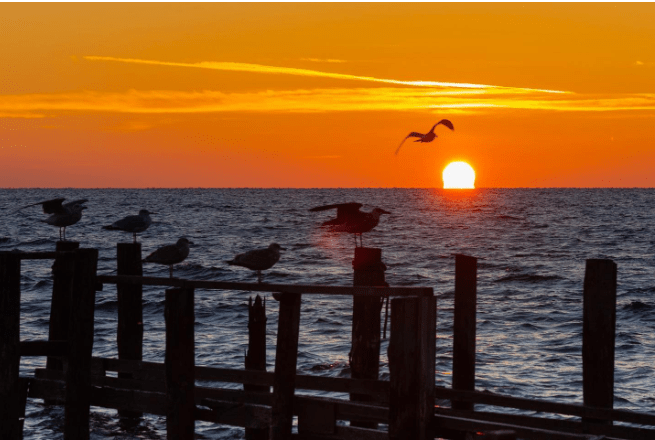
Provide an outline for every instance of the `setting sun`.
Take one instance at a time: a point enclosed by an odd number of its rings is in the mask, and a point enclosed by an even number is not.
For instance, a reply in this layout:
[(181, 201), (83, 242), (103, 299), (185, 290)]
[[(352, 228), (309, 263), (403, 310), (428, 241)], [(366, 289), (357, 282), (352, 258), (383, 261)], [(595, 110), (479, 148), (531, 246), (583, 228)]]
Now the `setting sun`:
[(473, 169), (469, 164), (459, 161), (461, 162), (451, 162), (444, 170), (442, 176), (443, 177), (444, 189), (474, 189), (475, 173)]

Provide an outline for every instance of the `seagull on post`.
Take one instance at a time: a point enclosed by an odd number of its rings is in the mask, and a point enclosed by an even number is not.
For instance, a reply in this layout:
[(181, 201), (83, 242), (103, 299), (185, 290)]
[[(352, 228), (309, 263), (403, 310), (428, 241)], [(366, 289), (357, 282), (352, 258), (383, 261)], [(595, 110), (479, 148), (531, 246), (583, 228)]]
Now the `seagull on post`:
[(362, 234), (370, 231), (378, 225), (381, 214), (392, 214), (380, 208), (375, 208), (370, 213), (359, 211), (363, 204), (352, 202), (350, 203), (335, 204), (316, 207), (308, 211), (313, 212), (335, 209), (337, 209), (337, 218), (326, 221), (321, 225), (329, 228), (333, 232), (346, 232), (355, 234), (355, 246), (357, 247), (357, 233), (360, 237), (360, 246), (363, 247)]
[(253, 250), (237, 255), (231, 260), (226, 262), (227, 264), (240, 266), (257, 271), (258, 283), (261, 283), (261, 271), (269, 269), (279, 261), (280, 255), (280, 250), (287, 250), (276, 243), (272, 243), (266, 248)]
[(117, 221), (112, 224), (107, 226), (103, 226), (103, 229), (108, 230), (119, 230), (133, 233), (133, 242), (136, 243), (136, 233), (144, 231), (151, 225), (152, 221), (149, 214), (157, 214), (144, 209), (143, 209), (140, 210), (138, 215), (133, 215), (127, 216), (122, 219)]
[(173, 265), (182, 262), (189, 256), (190, 244), (194, 244), (184, 237), (178, 240), (176, 244), (166, 245), (157, 249), (145, 258), (142, 262), (150, 262), (167, 265), (169, 266), (169, 270), (170, 278), (173, 278)]
[(66, 227), (75, 224), (81, 219), (83, 210), (88, 208), (82, 204), (87, 202), (87, 199), (82, 199), (63, 204), (64, 198), (57, 198), (55, 199), (39, 202), (19, 208), (19, 210), (29, 207), (38, 205), (42, 205), (43, 212), (47, 214), (52, 214), (46, 219), (41, 221), (57, 227), (59, 227), (60, 240), (66, 241)]
[(395, 152), (396, 156), (397, 155), (401, 147), (407, 138), (412, 137), (416, 137), (420, 138), (413, 142), (422, 142), (424, 143), (433, 141), (437, 136), (434, 131), (438, 124), (442, 124), (449, 128), (449, 129), (454, 131), (454, 127), (450, 120), (444, 119), (435, 124), (429, 132), (425, 134), (420, 133), (416, 132), (411, 132), (401, 143)]

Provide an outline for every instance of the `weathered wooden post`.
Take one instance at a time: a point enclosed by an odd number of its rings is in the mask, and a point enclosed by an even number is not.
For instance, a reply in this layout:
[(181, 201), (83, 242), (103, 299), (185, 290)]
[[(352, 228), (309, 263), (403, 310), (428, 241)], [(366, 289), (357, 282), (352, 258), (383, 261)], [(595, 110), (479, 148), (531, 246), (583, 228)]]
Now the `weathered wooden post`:
[[(583, 401), (585, 405), (613, 409), (614, 363), (616, 312), (617, 266), (611, 259), (587, 259), (583, 292)], [(582, 421), (612, 424), (612, 421), (601, 421), (593, 419), (584, 419)]]
[(89, 419), (91, 388), (91, 362), (94, 334), (94, 317), (96, 277), (98, 254), (98, 249), (77, 249), (74, 255), (74, 269), (70, 307), (70, 322), (68, 342), (68, 365), (66, 373), (66, 387), (64, 433), (65, 440), (89, 440)]
[[(250, 298), (248, 307), (249, 313), (249, 320), (248, 324), (249, 336), (249, 341), (248, 350), (245, 359), (245, 366), (246, 370), (266, 371), (266, 321), (265, 304), (260, 296), (257, 295), (253, 304), (252, 298)], [(245, 436), (247, 440), (264, 440), (268, 439), (269, 430), (265, 428), (251, 428), (245, 427)], [(244, 384), (244, 390), (248, 392), (259, 392), (268, 393), (270, 388), (267, 386)]]
[(270, 434), (270, 440), (287, 440), (291, 438), (293, 414), (293, 403), (295, 388), (300, 316), (301, 294), (282, 293), (278, 295), (280, 305), (274, 377)]
[(20, 353), (19, 348), (20, 338), (20, 257), (10, 252), (0, 252), (0, 427), (0, 438), (8, 440), (15, 440), (22, 439), (23, 422), (21, 418), (19, 400), (20, 396), (19, 373)]
[(166, 289), (165, 299), (166, 346), (165, 363), (167, 406), (167, 438), (173, 440), (193, 440), (195, 430), (195, 387), (194, 306), (194, 290), (189, 288)]
[[(355, 379), (370, 379), (377, 380), (379, 372), (380, 344), (380, 314), (384, 298), (372, 296), (360, 296), (354, 295), (353, 303), (352, 346), (350, 356), (351, 377)], [(355, 247), (355, 257), (352, 263), (354, 271), (353, 286), (388, 286), (385, 280), (385, 273), (386, 267), (381, 259), (381, 249), (373, 248)], [(378, 424), (370, 422), (361, 422), (353, 421), (350, 426), (362, 427), (376, 429)], [(351, 401), (372, 401), (370, 396), (352, 393), (350, 397)]]
[[(79, 242), (63, 241), (57, 241), (56, 246), (56, 252), (71, 252), (70, 254), (57, 256), (54, 261), (52, 266), (53, 278), (53, 286), (49, 327), (49, 341), (64, 341), (68, 339), (70, 318), (71, 302), (71, 294), (75, 264), (74, 254), (72, 252), (79, 248)], [(46, 363), (46, 369), (63, 371), (63, 362), (61, 358), (57, 357), (49, 356)], [(46, 404), (54, 402), (45, 401)]]
[[(142, 297), (142, 285), (136, 284), (117, 283), (118, 315), (117, 343), (118, 347), (118, 358), (129, 360), (142, 360), (143, 324)], [(117, 243), (117, 275), (123, 275), (142, 276), (141, 243)], [(118, 410), (119, 416), (127, 418), (139, 418), (142, 413), (132, 411)], [(133, 379), (133, 373), (119, 373), (118, 378)]]
[(413, 439), (426, 440), (433, 437), (429, 426), (433, 415), (434, 405), (436, 322), (436, 298), (431, 296), (416, 298), (396, 298), (391, 301), (391, 331), (388, 351), (390, 374), (389, 436), (390, 440)]
[[(453, 359), (452, 388), (456, 390), (473, 391), (475, 387), (475, 359), (477, 280), (477, 258), (464, 255), (456, 254), (455, 281), (454, 320)], [(453, 409), (464, 410), (473, 410), (475, 406), (471, 403), (453, 400), (451, 404)]]

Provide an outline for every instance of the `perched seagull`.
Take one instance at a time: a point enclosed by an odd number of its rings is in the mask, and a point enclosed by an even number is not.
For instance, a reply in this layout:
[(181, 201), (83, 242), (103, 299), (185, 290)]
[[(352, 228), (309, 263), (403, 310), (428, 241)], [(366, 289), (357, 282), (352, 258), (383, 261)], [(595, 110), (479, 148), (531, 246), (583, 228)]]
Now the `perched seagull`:
[(140, 210), (138, 215), (130, 215), (107, 226), (103, 226), (103, 229), (108, 230), (119, 230), (133, 233), (133, 238), (135, 244), (136, 242), (136, 233), (144, 231), (151, 225), (152, 221), (149, 214), (157, 214), (144, 209), (143, 209)]
[(430, 131), (426, 134), (415, 132), (411, 132), (401, 143), (395, 152), (396, 156), (397, 155), (401, 147), (407, 138), (412, 137), (417, 137), (420, 138), (414, 142), (424, 142), (424, 143), (433, 141), (437, 136), (434, 132), (437, 125), (442, 124), (449, 128), (449, 129), (454, 130), (454, 126), (450, 121), (446, 119), (442, 119), (442, 120), (435, 124)]
[(231, 265), (235, 265), (245, 267), (249, 269), (257, 271), (258, 283), (261, 283), (261, 271), (269, 269), (280, 260), (280, 250), (287, 250), (276, 243), (273, 243), (267, 247), (269, 248), (252, 250), (235, 256), (232, 260), (225, 262)]
[(186, 238), (182, 237), (175, 244), (162, 246), (149, 255), (142, 261), (146, 262), (150, 262), (167, 265), (169, 266), (170, 278), (173, 278), (173, 265), (181, 262), (185, 260), (189, 254), (190, 246), (191, 242)]
[(392, 214), (380, 208), (373, 209), (370, 213), (364, 212), (359, 210), (363, 205), (359, 203), (352, 202), (348, 203), (321, 206), (310, 209), (310, 212), (322, 211), (337, 208), (337, 218), (326, 221), (321, 225), (328, 227), (334, 232), (346, 232), (355, 234), (355, 244), (357, 248), (357, 233), (360, 237), (360, 245), (362, 245), (362, 234), (370, 231), (378, 225), (381, 214)]
[(65, 204), (61, 204), (66, 198), (57, 198), (28, 205), (18, 209), (20, 210), (31, 206), (42, 205), (44, 214), (52, 214), (46, 219), (41, 221), (60, 228), (59, 230), (60, 240), (66, 241), (66, 235), (65, 233), (66, 227), (75, 224), (81, 219), (83, 210), (88, 208), (82, 205), (89, 200), (85, 199), (76, 200)]

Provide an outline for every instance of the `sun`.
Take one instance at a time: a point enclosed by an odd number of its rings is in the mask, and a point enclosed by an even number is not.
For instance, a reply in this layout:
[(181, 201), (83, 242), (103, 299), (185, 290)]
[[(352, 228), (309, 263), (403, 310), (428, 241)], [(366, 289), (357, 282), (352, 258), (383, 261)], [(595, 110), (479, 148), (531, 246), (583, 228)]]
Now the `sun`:
[(447, 165), (442, 174), (444, 186), (442, 187), (445, 189), (474, 189), (475, 176), (475, 172), (469, 164), (461, 161), (453, 162)]

